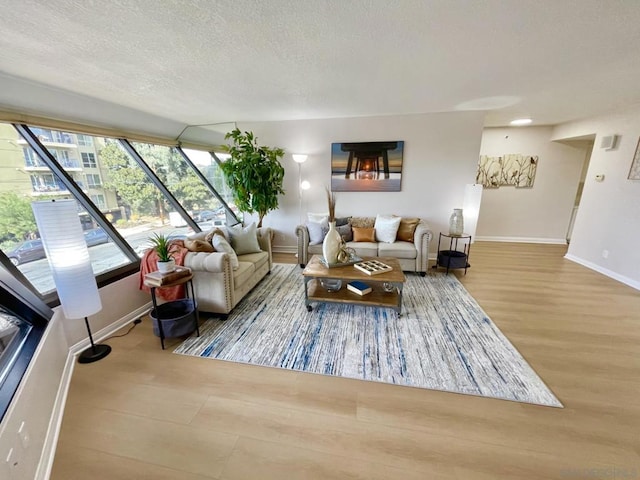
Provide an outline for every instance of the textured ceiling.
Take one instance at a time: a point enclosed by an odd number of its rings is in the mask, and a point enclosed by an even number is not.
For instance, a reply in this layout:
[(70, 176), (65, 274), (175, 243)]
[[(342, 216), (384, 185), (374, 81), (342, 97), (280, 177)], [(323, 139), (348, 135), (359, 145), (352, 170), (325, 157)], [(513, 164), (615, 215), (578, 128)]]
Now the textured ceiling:
[[(473, 109), (487, 110), (486, 125), (503, 125), (517, 116), (531, 116), (537, 124), (554, 124), (601, 113), (640, 101), (640, 0), (252, 0), (107, 0), (3, 0), (0, 33), (0, 108), (33, 108), (28, 90), (38, 84), (66, 91), (176, 122), (176, 136), (181, 126), (225, 122), (284, 120), (440, 112)], [(22, 85), (9, 94), (1, 88), (7, 78)], [(45, 94), (39, 101), (44, 112), (51, 110)]]

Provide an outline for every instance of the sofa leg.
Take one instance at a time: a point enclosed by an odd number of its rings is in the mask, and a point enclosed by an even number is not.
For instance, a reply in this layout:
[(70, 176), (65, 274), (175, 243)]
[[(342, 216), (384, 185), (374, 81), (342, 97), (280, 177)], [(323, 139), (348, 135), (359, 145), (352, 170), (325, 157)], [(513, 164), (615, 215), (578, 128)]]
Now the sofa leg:
[(228, 318), (228, 314), (219, 314), (219, 319), (222, 321), (226, 321)]
[(299, 267), (304, 269), (306, 265), (301, 263), (300, 265), (301, 266)]
[(426, 274), (426, 272), (420, 272), (420, 274), (423, 278)]

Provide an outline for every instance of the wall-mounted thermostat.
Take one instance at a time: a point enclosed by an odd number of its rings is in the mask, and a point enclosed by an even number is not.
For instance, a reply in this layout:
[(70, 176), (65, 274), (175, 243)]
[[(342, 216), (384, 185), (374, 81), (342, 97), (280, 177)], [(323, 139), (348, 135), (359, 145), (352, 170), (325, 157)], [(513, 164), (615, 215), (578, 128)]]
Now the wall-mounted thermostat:
[(598, 182), (600, 182), (604, 181), (605, 175), (603, 174), (598, 174), (595, 176), (595, 180)]

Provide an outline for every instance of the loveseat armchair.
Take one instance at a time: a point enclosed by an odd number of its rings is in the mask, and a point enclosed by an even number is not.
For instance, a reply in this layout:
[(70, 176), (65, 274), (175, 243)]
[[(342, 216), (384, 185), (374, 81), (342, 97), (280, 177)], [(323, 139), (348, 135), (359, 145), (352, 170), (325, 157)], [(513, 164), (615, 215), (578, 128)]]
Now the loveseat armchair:
[[(349, 228), (356, 229), (361, 228), (370, 229), (375, 227), (376, 217), (344, 217), (338, 230), (342, 235), (347, 247), (353, 248), (356, 254), (361, 257), (392, 257), (397, 258), (403, 271), (419, 272), (424, 276), (428, 267), (428, 253), (433, 234), (426, 222), (420, 219), (401, 219), (411, 222), (411, 229), (412, 233), (408, 236), (403, 236), (398, 232), (398, 237), (391, 242), (378, 241), (372, 238), (367, 241), (358, 241), (353, 235), (349, 236)], [(322, 241), (318, 242), (319, 237), (312, 241), (309, 230), (310, 222), (304, 225), (298, 225), (295, 230), (297, 238), (297, 255), (299, 266), (304, 267), (314, 253), (322, 256)], [(412, 229), (415, 223), (415, 230)]]
[[(234, 261), (232, 257), (233, 253), (223, 251), (207, 252), (190, 252), (186, 254), (183, 265), (192, 269), (194, 289), (199, 311), (218, 313), (225, 317), (254, 286), (266, 275), (271, 271), (273, 261), (272, 254), (272, 230), (268, 228), (259, 228), (257, 232), (257, 238), (261, 251), (237, 255), (237, 269), (233, 268)], [(192, 240), (204, 240), (208, 233), (202, 232), (188, 238)]]

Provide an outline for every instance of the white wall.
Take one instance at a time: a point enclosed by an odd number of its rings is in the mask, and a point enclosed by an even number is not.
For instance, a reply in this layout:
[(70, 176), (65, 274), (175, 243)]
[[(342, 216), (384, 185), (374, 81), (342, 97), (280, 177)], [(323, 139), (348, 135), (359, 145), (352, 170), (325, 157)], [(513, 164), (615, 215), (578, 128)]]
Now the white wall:
[[(147, 293), (139, 290), (139, 275), (136, 273), (99, 289), (103, 309), (88, 319), (93, 334), (110, 326), (119, 319), (126, 317), (144, 305), (150, 302), (150, 298)], [(87, 339), (87, 330), (83, 319), (65, 320), (63, 324), (67, 342), (70, 346)]]
[(499, 156), (511, 154), (538, 155), (539, 161), (533, 188), (501, 187), (497, 189), (484, 189), (476, 234), (478, 240), (525, 241), (544, 243), (566, 243), (566, 237), (582, 167), (585, 157), (585, 148), (566, 145), (551, 141), (552, 127), (521, 127), (517, 128), (488, 128), (483, 131), (480, 155)]
[[(640, 237), (640, 180), (627, 180), (628, 174), (640, 134), (640, 106), (637, 105), (627, 111), (557, 126), (553, 132), (553, 139), (568, 139), (593, 134), (597, 135), (590, 163), (567, 257), (607, 275), (640, 289), (640, 249), (637, 245)], [(617, 148), (608, 152), (599, 147), (603, 136), (620, 134)], [(604, 182), (595, 182), (596, 174), (605, 174)], [(603, 254), (606, 249), (608, 254), (606, 259)]]
[(351, 215), (374, 216), (378, 213), (421, 217), (428, 221), (436, 237), (439, 231), (447, 229), (448, 220), (453, 208), (462, 206), (465, 184), (474, 182), (482, 131), (483, 116), (481, 112), (454, 113), (273, 122), (241, 123), (237, 126), (242, 130), (252, 130), (257, 136), (260, 144), (285, 148), (286, 153), (283, 162), (286, 171), (284, 187), (287, 193), (281, 198), (279, 210), (267, 214), (263, 224), (277, 230), (273, 248), (282, 251), (293, 251), (296, 243), (294, 231), (299, 219), (298, 206), (298, 168), (290, 154), (301, 153), (310, 155), (303, 165), (303, 179), (309, 180), (312, 186), (305, 194), (304, 211), (327, 212), (325, 187), (330, 186), (330, 146), (335, 142), (384, 141), (401, 140), (405, 142), (401, 192), (337, 192), (336, 215)]

